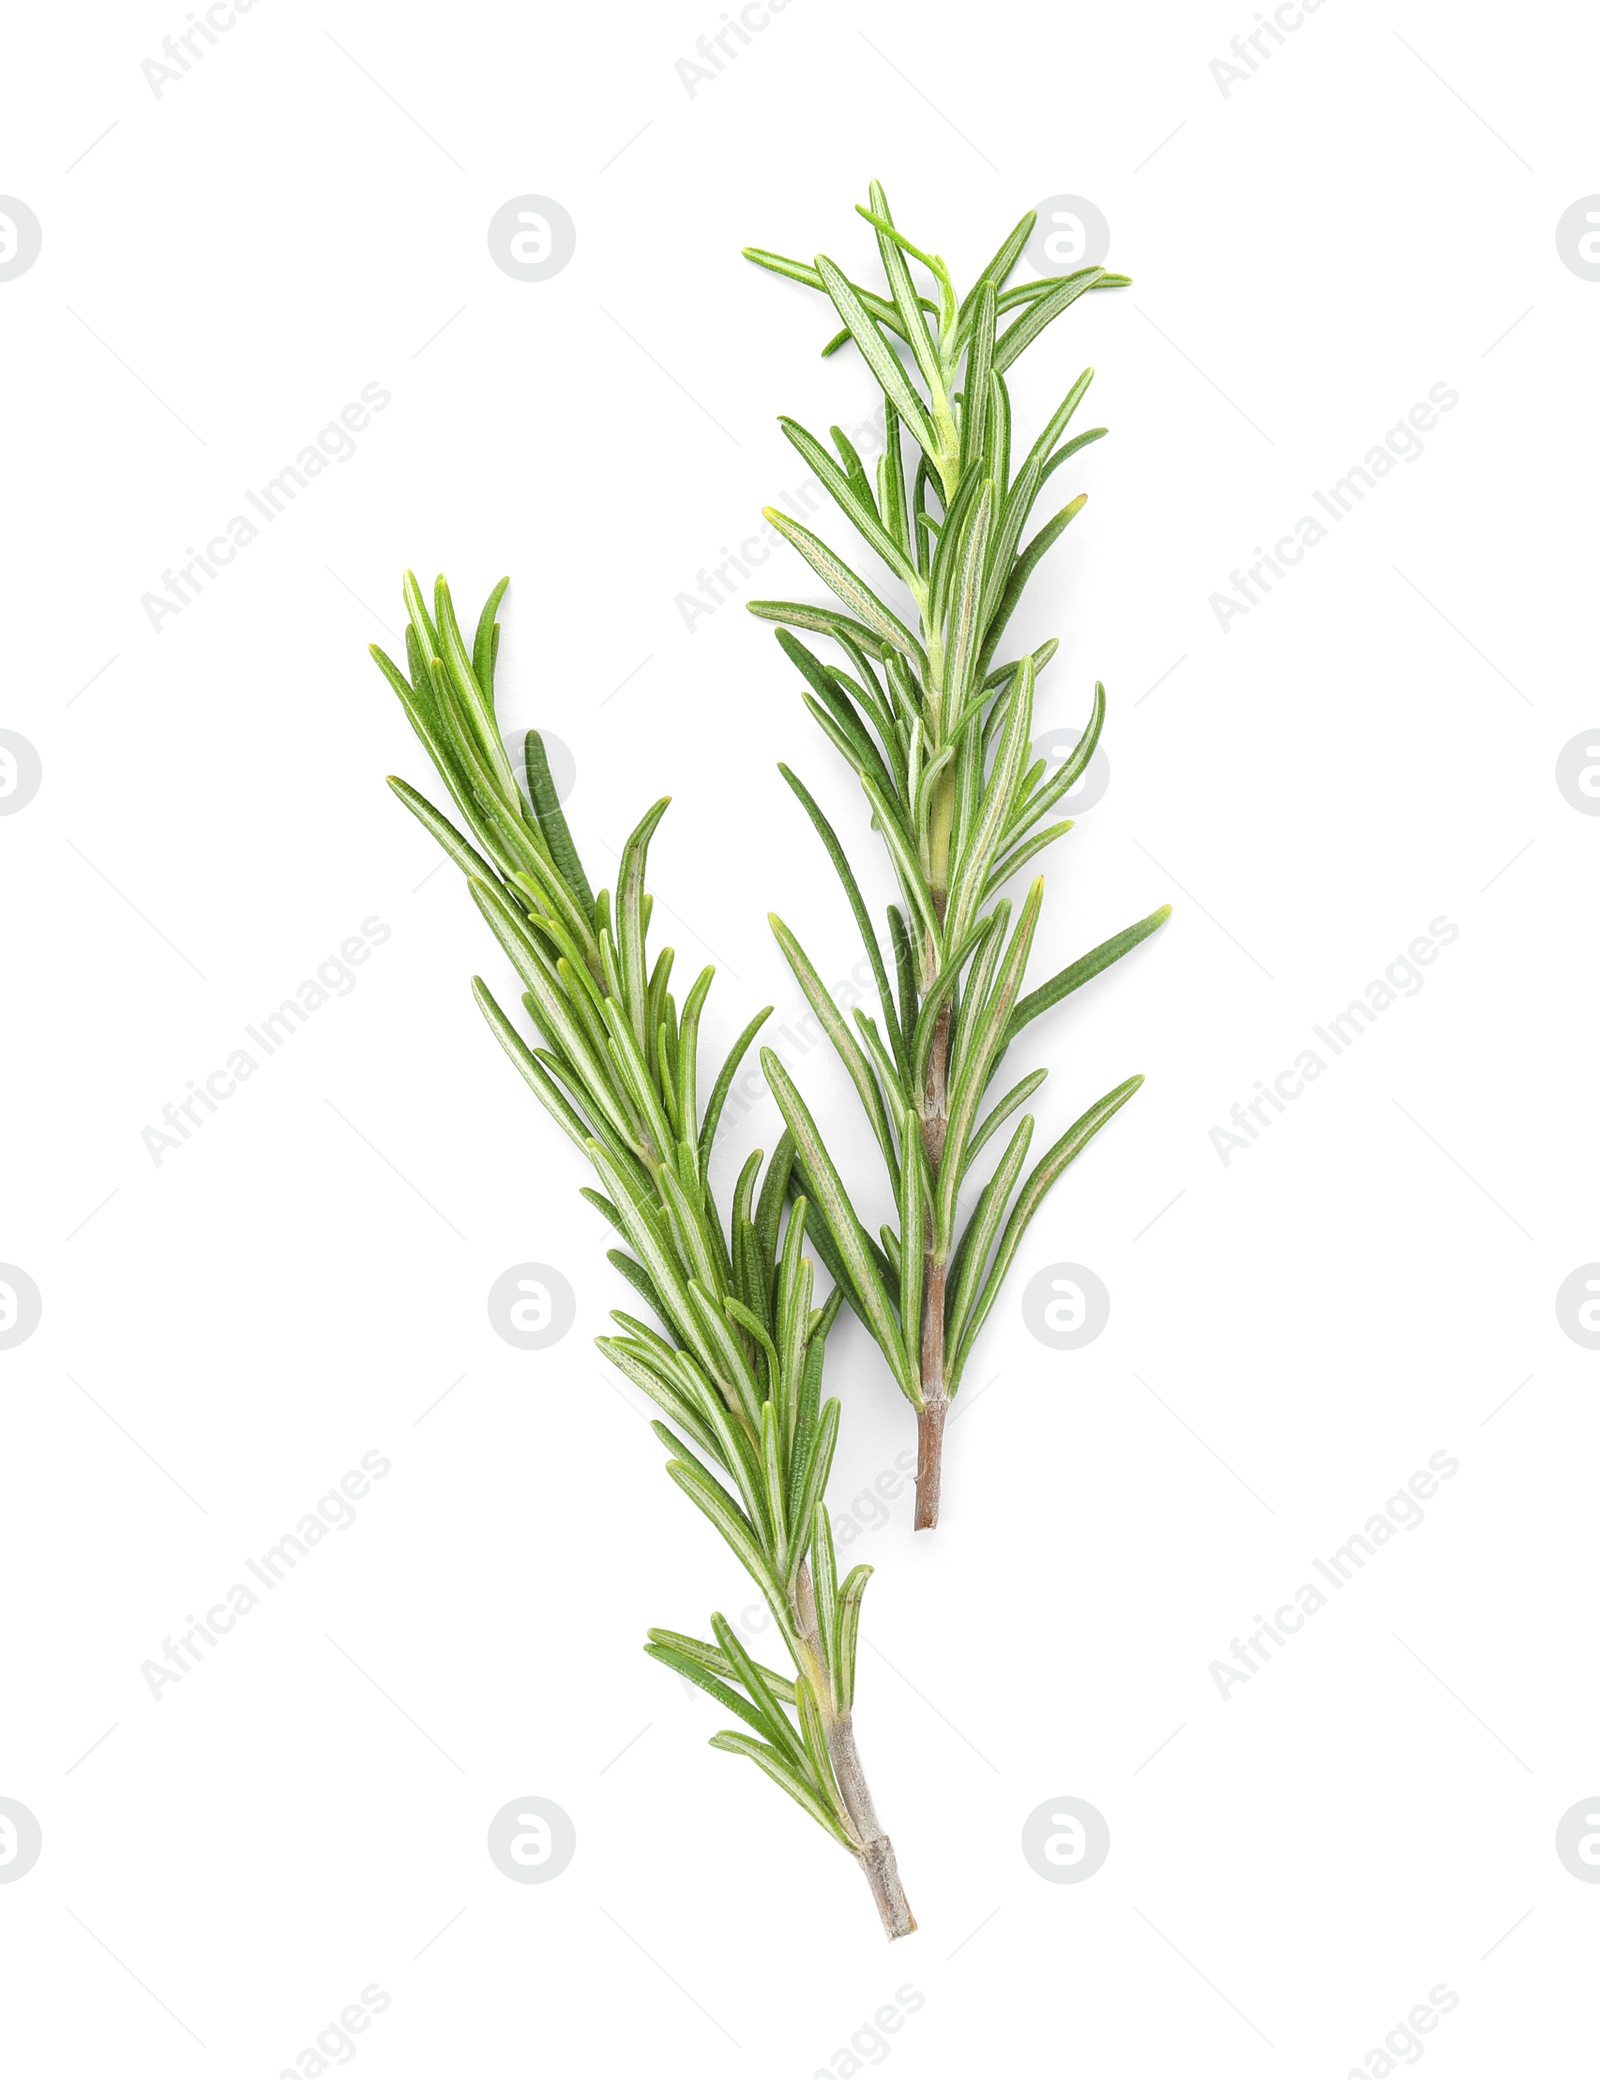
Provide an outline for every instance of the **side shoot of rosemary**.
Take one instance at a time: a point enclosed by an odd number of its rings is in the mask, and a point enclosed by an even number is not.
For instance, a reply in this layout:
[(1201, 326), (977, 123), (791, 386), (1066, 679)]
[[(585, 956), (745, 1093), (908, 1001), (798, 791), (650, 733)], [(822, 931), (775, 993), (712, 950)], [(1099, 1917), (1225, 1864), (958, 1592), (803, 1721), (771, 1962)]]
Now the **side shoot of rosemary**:
[(720, 1612), (710, 1618), (711, 1639), (652, 1629), (646, 1651), (710, 1694), (739, 1723), (710, 1744), (751, 1759), (861, 1865), (891, 1940), (916, 1927), (856, 1753), (852, 1716), (860, 1606), (870, 1567), (838, 1579), (825, 1489), (838, 1433), (839, 1402), (821, 1397), (824, 1350), (841, 1295), (814, 1307), (806, 1198), (793, 1195), (794, 1148), (786, 1133), (765, 1168), (759, 1151), (742, 1168), (725, 1221), (710, 1183), (711, 1155), (728, 1089), (768, 1010), (750, 1020), (703, 1098), (699, 1081), (699, 1029), (714, 971), (705, 968), (679, 1004), (670, 990), (673, 951), (648, 956), (647, 849), (668, 802), (656, 802), (626, 841), (614, 890), (594, 894), (558, 801), (538, 734), (525, 738), (526, 794), (518, 785), (496, 721), (494, 679), (503, 579), (490, 595), (469, 645), (442, 578), (430, 604), (407, 573), (406, 670), (372, 650), (456, 808), (459, 826), (400, 778), (388, 784), (466, 875), (470, 894), (521, 984), (531, 1040), (478, 978), (472, 988), (492, 1032), (550, 1116), (592, 1166), (599, 1186), (582, 1192), (620, 1236), (608, 1257), (653, 1321), (618, 1308), (600, 1350), (662, 1413), (653, 1424), (672, 1479), (717, 1530), (761, 1591), (793, 1664), (789, 1675), (758, 1664)]
[[(1165, 905), (1025, 992), (1025, 971), (1044, 891), (1036, 877), (1017, 908), (999, 892), (1027, 862), (1072, 826), (1049, 815), (1084, 772), (1100, 738), (1106, 697), (1097, 683), (1091, 718), (1074, 750), (1053, 774), (1031, 751), (1035, 688), (1058, 643), (996, 663), (1003, 635), (1030, 579), (1086, 501), (1078, 494), (1023, 540), (1034, 508), (1057, 469), (1107, 429), (1066, 434), (1093, 376), (1085, 369), (1020, 461), (1014, 459), (1007, 371), (1029, 345), (1083, 294), (1128, 283), (1097, 266), (1008, 288), (1035, 221), (1025, 214), (963, 297), (943, 260), (904, 238), (876, 181), (860, 213), (875, 229), (887, 293), (857, 286), (826, 256), (807, 263), (747, 247), (749, 260), (823, 293), (840, 325), (823, 355), (854, 344), (883, 397), (886, 445), (873, 477), (841, 429), (830, 429), (835, 454), (791, 418), (779, 424), (877, 563), (909, 602), (898, 611), (811, 529), (769, 507), (765, 515), (839, 602), (838, 607), (756, 600), (749, 611), (781, 624), (778, 640), (805, 680), (805, 705), (858, 778), (899, 890), (882, 944), (840, 839), (802, 781), (782, 767), (840, 878), (875, 977), (881, 1021), (858, 1008), (847, 1022), (797, 938), (774, 916), (773, 931), (850, 1077), (886, 1167), (899, 1222), (869, 1233), (798, 1090), (770, 1049), (760, 1058), (795, 1144), (795, 1172), (821, 1216), (813, 1230), (819, 1253), (870, 1332), (918, 1419), (917, 1528), (937, 1523), (946, 1414), (1027, 1227), (1056, 1178), (1143, 1083), (1135, 1074), (1093, 1103), (1026, 1172), (1035, 1119), (1024, 1111), (1048, 1073), (1038, 1068), (992, 1099), (1002, 1061), (1029, 1024), (1154, 932), (1170, 913)], [(980, 1154), (1005, 1125), (998, 1161), (962, 1220), (962, 1195)], [(826, 662), (791, 630), (829, 638), (844, 662)]]

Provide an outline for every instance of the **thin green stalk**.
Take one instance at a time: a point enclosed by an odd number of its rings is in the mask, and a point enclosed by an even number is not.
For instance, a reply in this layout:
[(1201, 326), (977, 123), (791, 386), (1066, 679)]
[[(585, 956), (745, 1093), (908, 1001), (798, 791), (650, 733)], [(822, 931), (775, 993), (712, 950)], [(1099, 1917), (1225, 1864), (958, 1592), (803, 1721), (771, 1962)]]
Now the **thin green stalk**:
[(852, 1724), (857, 1615), (869, 1568), (836, 1583), (825, 1491), (838, 1431), (839, 1402), (819, 1398), (825, 1347), (841, 1298), (813, 1307), (805, 1196), (783, 1207), (795, 1160), (788, 1133), (771, 1158), (755, 1219), (750, 1216), (763, 1157), (752, 1156), (726, 1221), (709, 1183), (709, 1157), (723, 1103), (741, 1058), (771, 1008), (750, 1022), (700, 1108), (697, 1057), (700, 1017), (714, 971), (704, 970), (679, 1010), (668, 987), (672, 953), (649, 959), (648, 848), (668, 802), (650, 809), (624, 846), (616, 890), (592, 894), (536, 732), (526, 738), (526, 797), (515, 781), (495, 716), (496, 586), (469, 654), (442, 578), (430, 614), (411, 574), (406, 577), (408, 673), (373, 651), (468, 827), (470, 838), (400, 779), (389, 784), (456, 863), (522, 985), (532, 1040), (476, 977), (473, 992), (504, 1051), (569, 1139), (589, 1157), (601, 1189), (584, 1193), (620, 1233), (610, 1258), (656, 1317), (656, 1329), (619, 1309), (599, 1348), (662, 1412), (652, 1426), (668, 1454), (667, 1473), (718, 1531), (762, 1592), (794, 1667), (791, 1677), (755, 1665), (720, 1612), (711, 1617), (712, 1642), (654, 1629), (646, 1651), (710, 1693), (748, 1729), (718, 1733), (710, 1744), (750, 1758), (860, 1864), (891, 1940), (916, 1928), (862, 1771)]
[[(756, 600), (749, 611), (780, 624), (779, 641), (808, 682), (807, 704), (859, 778), (902, 898), (887, 914), (899, 997), (891, 1004), (882, 950), (843, 846), (802, 785), (783, 769), (825, 841), (878, 978), (890, 1046), (861, 1046), (830, 1005), (818, 1014), (851, 1074), (883, 1152), (900, 1224), (885, 1228), (881, 1264), (802, 1098), (770, 1054), (763, 1059), (832, 1246), (825, 1254), (918, 1415), (917, 1529), (938, 1521), (945, 1422), (975, 1340), (1030, 1220), (1061, 1171), (1143, 1081), (1133, 1076), (1097, 1102), (1025, 1177), (1020, 1164), (1035, 1122), (1025, 1114), (959, 1234), (958, 1211), (993, 1129), (1045, 1079), (1041, 1070), (983, 1115), (983, 1101), (1010, 1047), (1029, 1023), (1155, 931), (1170, 913), (1166, 905), (1024, 994), (1022, 984), (1044, 884), (1036, 880), (1013, 928), (1001, 890), (1022, 865), (1072, 826), (1043, 820), (1093, 757), (1105, 713), (1099, 685), (1090, 722), (1061, 773), (1048, 779), (1031, 751), (1036, 680), (1057, 649), (1054, 641), (996, 667), (994, 655), (1029, 580), (1085, 503), (1080, 494), (1024, 536), (1053, 471), (1106, 429), (1065, 437), (1093, 374), (1083, 371), (1016, 468), (1006, 370), (1082, 294), (1128, 283), (1100, 266), (1008, 288), (1034, 223), (1031, 211), (1015, 225), (964, 297), (943, 260), (903, 236), (876, 181), (861, 214), (876, 235), (888, 294), (862, 290), (825, 257), (810, 266), (750, 247), (747, 258), (824, 293), (845, 326), (823, 353), (853, 342), (884, 399), (886, 449), (874, 488), (836, 428), (842, 471), (807, 431), (785, 417), (783, 428), (892, 582), (881, 591), (813, 532), (775, 511), (767, 515), (847, 610)], [(816, 1003), (816, 967), (777, 919), (773, 927), (802, 987)], [(832, 635), (851, 669), (827, 665), (789, 630)], [(906, 437), (914, 470), (906, 497)]]

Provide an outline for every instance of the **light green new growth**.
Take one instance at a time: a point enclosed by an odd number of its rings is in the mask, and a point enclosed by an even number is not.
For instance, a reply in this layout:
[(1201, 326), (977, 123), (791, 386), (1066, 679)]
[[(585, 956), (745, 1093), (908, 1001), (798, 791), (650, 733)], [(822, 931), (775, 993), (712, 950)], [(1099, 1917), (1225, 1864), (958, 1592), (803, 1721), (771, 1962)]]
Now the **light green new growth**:
[[(1030, 1219), (1061, 1172), (1143, 1082), (1135, 1075), (1102, 1097), (1024, 1174), (1035, 1121), (1024, 1113), (962, 1227), (959, 1201), (979, 1153), (1045, 1081), (1037, 1069), (992, 1103), (986, 1098), (1010, 1046), (1034, 1018), (1110, 965), (1166, 920), (1167, 905), (1106, 941), (1027, 994), (1022, 985), (1044, 885), (1035, 879), (1014, 920), (1001, 886), (1072, 823), (1044, 819), (1087, 769), (1105, 718), (1102, 685), (1080, 742), (1054, 775), (1030, 748), (1036, 683), (1058, 643), (996, 666), (995, 653), (1029, 578), (1086, 501), (1080, 493), (1023, 541), (1033, 508), (1057, 468), (1107, 429), (1063, 437), (1092, 379), (1085, 369), (1016, 467), (1006, 370), (1083, 293), (1128, 283), (1098, 266), (1007, 288), (1035, 221), (1023, 216), (963, 298), (942, 259), (911, 244), (895, 227), (877, 182), (860, 214), (875, 227), (888, 296), (857, 287), (825, 256), (810, 265), (747, 247), (750, 260), (825, 293), (842, 323), (823, 355), (854, 342), (883, 395), (886, 439), (874, 482), (849, 438), (831, 428), (837, 458), (791, 418), (779, 423), (853, 528), (910, 600), (908, 619), (804, 525), (770, 508), (766, 515), (844, 608), (752, 601), (750, 612), (785, 625), (777, 639), (806, 680), (805, 704), (858, 777), (902, 894), (888, 910), (888, 962), (840, 841), (806, 787), (782, 766), (839, 874), (875, 976), (883, 1023), (858, 1008), (848, 1023), (792, 932), (771, 920), (787, 959), (852, 1080), (887, 1168), (900, 1223), (870, 1237), (799, 1093), (770, 1049), (761, 1060), (796, 1146), (796, 1172), (824, 1218), (817, 1249), (881, 1348), (895, 1381), (918, 1412), (917, 1528), (937, 1522), (945, 1415)], [(827, 664), (788, 630), (822, 633), (839, 645), (845, 665)], [(914, 286), (911, 261), (931, 277), (931, 297)], [(916, 467), (907, 489), (904, 434)]]
[(860, 1603), (871, 1569), (860, 1565), (838, 1582), (825, 1489), (838, 1431), (839, 1402), (819, 1398), (825, 1346), (840, 1296), (814, 1309), (803, 1197), (787, 1208), (794, 1152), (786, 1133), (765, 1170), (757, 1151), (739, 1175), (726, 1231), (709, 1182), (710, 1159), (728, 1088), (767, 1010), (739, 1035), (704, 1103), (698, 1087), (698, 1030), (714, 970), (704, 969), (679, 1008), (669, 988), (673, 951), (648, 958), (647, 848), (668, 802), (655, 803), (625, 844), (615, 892), (592, 893), (554, 789), (540, 736), (526, 735), (526, 797), (518, 787), (495, 715), (494, 672), (504, 580), (490, 594), (469, 649), (441, 577), (430, 610), (410, 573), (405, 577), (407, 673), (372, 649), (462, 817), (460, 830), (400, 778), (388, 783), (467, 876), (470, 893), (522, 984), (536, 1043), (531, 1045), (479, 978), (473, 991), (497, 1040), (559, 1126), (593, 1165), (601, 1188), (582, 1192), (623, 1237), (608, 1256), (660, 1325), (618, 1310), (599, 1348), (668, 1418), (653, 1423), (674, 1481), (713, 1524), (761, 1590), (795, 1666), (791, 1678), (756, 1664), (721, 1613), (711, 1616), (714, 1642), (654, 1629), (646, 1651), (709, 1693), (747, 1728), (717, 1733), (712, 1745), (750, 1758), (861, 1863), (891, 1939), (916, 1927), (857, 1759), (851, 1719)]

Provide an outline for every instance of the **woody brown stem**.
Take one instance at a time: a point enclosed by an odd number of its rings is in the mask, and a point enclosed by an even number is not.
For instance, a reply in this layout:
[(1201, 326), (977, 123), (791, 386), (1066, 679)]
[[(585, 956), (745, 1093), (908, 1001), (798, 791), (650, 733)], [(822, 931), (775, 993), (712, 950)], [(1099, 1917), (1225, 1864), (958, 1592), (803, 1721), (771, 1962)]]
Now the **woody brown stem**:
[(914, 1529), (936, 1528), (938, 1520), (941, 1492), (943, 1435), (949, 1402), (942, 1397), (928, 1401), (918, 1413), (918, 1449)]
[(829, 1752), (837, 1782), (862, 1847), (856, 1852), (888, 1937), (891, 1941), (915, 1931), (917, 1925), (901, 1884), (892, 1842), (878, 1821), (856, 1748), (849, 1712), (828, 1720), (826, 1727)]
[(822, 1718), (830, 1761), (856, 1845), (853, 1852), (865, 1875), (887, 1935), (891, 1941), (915, 1931), (917, 1925), (901, 1884), (892, 1842), (880, 1824), (856, 1747), (850, 1711), (835, 1712), (820, 1634), (809, 1565), (801, 1565), (792, 1605), (803, 1663)]
[(885, 1835), (870, 1844), (858, 1859), (866, 1875), (886, 1933), (891, 1941), (915, 1931), (918, 1925), (909, 1907), (899, 1880), (892, 1845)]

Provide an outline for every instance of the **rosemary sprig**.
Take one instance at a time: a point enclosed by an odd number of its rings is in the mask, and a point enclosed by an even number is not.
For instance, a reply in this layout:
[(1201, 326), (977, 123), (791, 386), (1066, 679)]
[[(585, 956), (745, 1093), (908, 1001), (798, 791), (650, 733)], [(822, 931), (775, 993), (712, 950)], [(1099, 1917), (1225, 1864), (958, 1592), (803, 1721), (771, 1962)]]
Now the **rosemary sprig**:
[(372, 649), (461, 816), (461, 829), (400, 778), (388, 783), (466, 874), (470, 893), (521, 982), (536, 1041), (532, 1046), (478, 977), (472, 989), (497, 1040), (556, 1122), (594, 1167), (601, 1189), (582, 1192), (622, 1236), (608, 1257), (655, 1317), (658, 1328), (620, 1309), (598, 1347), (667, 1417), (651, 1425), (669, 1455), (666, 1471), (720, 1533), (762, 1592), (794, 1664), (789, 1677), (755, 1663), (722, 1613), (711, 1616), (712, 1640), (652, 1629), (646, 1651), (712, 1695), (743, 1724), (710, 1744), (751, 1759), (862, 1865), (891, 1940), (916, 1927), (856, 1754), (852, 1713), (860, 1603), (871, 1569), (860, 1565), (839, 1583), (824, 1492), (838, 1434), (839, 1402), (820, 1398), (824, 1348), (841, 1296), (814, 1308), (803, 1196), (788, 1206), (794, 1150), (786, 1133), (765, 1170), (757, 1151), (740, 1171), (726, 1232), (709, 1181), (710, 1158), (728, 1088), (769, 1007), (738, 1036), (704, 1103), (698, 1086), (698, 1028), (715, 971), (705, 968), (679, 1007), (669, 988), (673, 952), (647, 953), (652, 902), (644, 884), (649, 843), (668, 803), (656, 802), (624, 845), (615, 891), (593, 894), (558, 800), (538, 733), (526, 736), (526, 798), (517, 786), (495, 715), (494, 672), (504, 580), (491, 592), (469, 647), (441, 577), (430, 610), (412, 574), (405, 575), (407, 673)]
[[(1060, 1173), (1142, 1084), (1134, 1075), (1094, 1103), (1024, 1175), (1035, 1119), (1025, 1113), (1011, 1130), (991, 1176), (960, 1228), (961, 1196), (979, 1153), (1045, 1081), (1038, 1069), (990, 1104), (986, 1097), (1011, 1046), (1032, 1020), (1113, 963), (1166, 921), (1170, 905), (1128, 927), (1025, 995), (1024, 974), (1044, 889), (1036, 878), (1016, 914), (999, 890), (1072, 823), (1045, 819), (1086, 768), (1102, 733), (1104, 686), (1077, 747), (1053, 776), (1030, 750), (1036, 681), (1059, 647), (1052, 637), (1031, 654), (995, 665), (996, 652), (1029, 578), (1086, 502), (1080, 493), (1023, 541), (1032, 511), (1058, 467), (1108, 429), (1064, 436), (1093, 376), (1085, 369), (1017, 466), (1006, 372), (1040, 333), (1083, 294), (1129, 282), (1099, 267), (1006, 287), (1035, 223), (1032, 211), (1018, 222), (963, 297), (943, 260), (904, 238), (876, 181), (860, 214), (874, 227), (888, 295), (859, 289), (825, 256), (809, 265), (751, 247), (747, 259), (823, 292), (842, 322), (824, 356), (853, 341), (883, 395), (886, 439), (874, 486), (850, 440), (833, 426), (836, 455), (790, 418), (779, 424), (911, 606), (898, 612), (811, 530), (769, 507), (766, 515), (843, 607), (751, 601), (805, 679), (805, 705), (858, 777), (902, 894), (887, 910), (888, 960), (838, 836), (800, 779), (781, 766), (839, 874), (876, 979), (882, 1023), (858, 1008), (847, 1024), (792, 932), (772, 919), (782, 950), (853, 1081), (886, 1165), (900, 1223), (870, 1238), (801, 1096), (770, 1049), (761, 1060), (796, 1146), (796, 1173), (824, 1216), (817, 1249), (880, 1346), (895, 1381), (918, 1413), (917, 1528), (937, 1523), (946, 1412), (1029, 1222)], [(831, 637), (845, 662), (828, 665), (790, 630)], [(931, 277), (932, 296), (915, 288), (910, 262)], [(915, 468), (907, 490), (905, 434)]]

